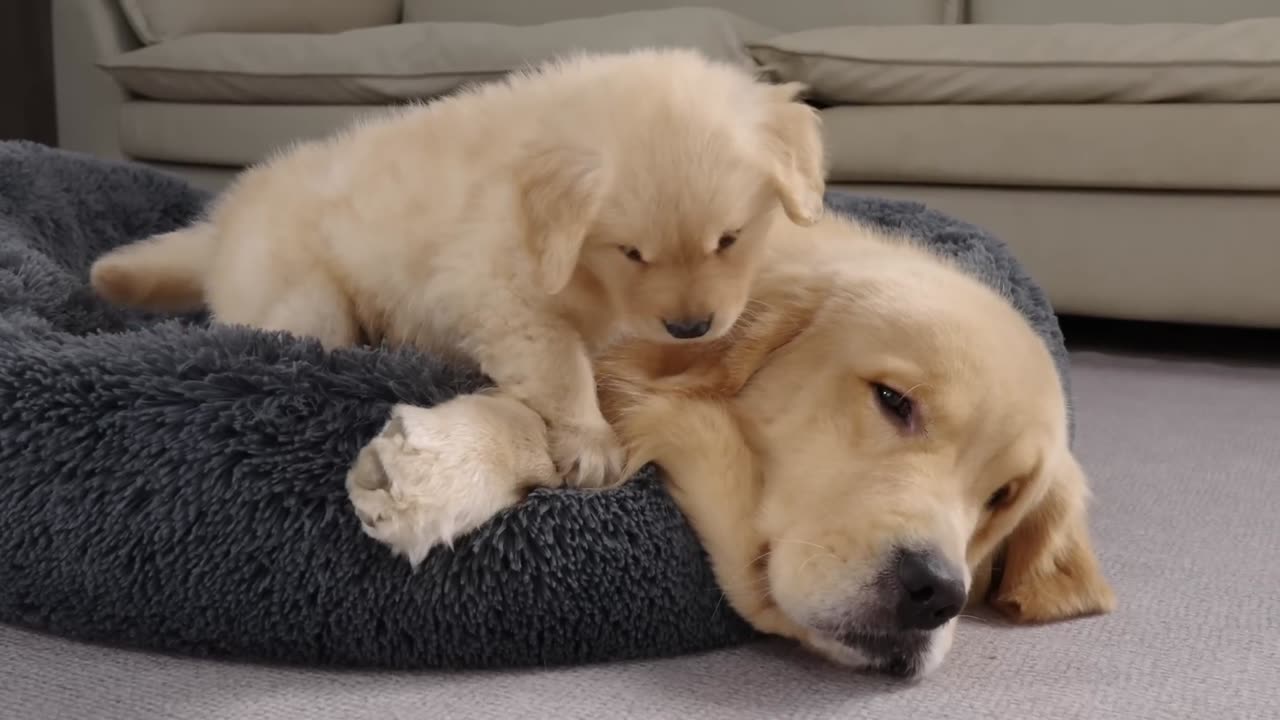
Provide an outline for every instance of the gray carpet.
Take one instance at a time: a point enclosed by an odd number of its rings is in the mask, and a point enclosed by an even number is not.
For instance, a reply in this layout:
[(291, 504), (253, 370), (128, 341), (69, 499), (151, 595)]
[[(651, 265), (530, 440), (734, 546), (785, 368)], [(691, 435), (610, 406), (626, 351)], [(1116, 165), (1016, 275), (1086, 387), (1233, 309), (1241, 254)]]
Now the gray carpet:
[(916, 687), (845, 673), (777, 644), (765, 643), (697, 656), (554, 671), (450, 674), (305, 671), (176, 658), (83, 645), (0, 626), (0, 717), (5, 720), (277, 719), (319, 720), (504, 718), (916, 718), (970, 720), (978, 718), (1176, 718), (1216, 720), (1275, 717), (1280, 704), (1280, 525), (1280, 366), (1163, 360), (1085, 352), (1073, 355), (1079, 450), (1098, 495), (1094, 523), (1098, 545), (1123, 607), (1113, 616), (1033, 629), (1016, 629), (972, 620), (961, 626), (955, 649), (939, 673)]

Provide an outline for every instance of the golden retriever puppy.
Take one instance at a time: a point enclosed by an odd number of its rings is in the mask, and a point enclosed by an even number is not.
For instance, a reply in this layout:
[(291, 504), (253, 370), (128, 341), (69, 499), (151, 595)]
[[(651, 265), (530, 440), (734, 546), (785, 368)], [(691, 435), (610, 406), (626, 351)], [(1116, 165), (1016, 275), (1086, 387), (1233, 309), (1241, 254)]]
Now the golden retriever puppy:
[(618, 479), (623, 452), (598, 406), (590, 358), (617, 337), (638, 337), (665, 343), (702, 343), (722, 336), (741, 313), (771, 225), (784, 213), (794, 223), (812, 224), (822, 211), (824, 159), (816, 113), (795, 99), (798, 87), (762, 83), (744, 69), (679, 49), (567, 57), (432, 103), (394, 111), (329, 138), (299, 145), (242, 174), (200, 223), (119, 249), (97, 260), (90, 275), (99, 294), (121, 304), (180, 311), (206, 304), (217, 321), (317, 337), (327, 347), (383, 341), (469, 357), (506, 392), (533, 408), (548, 422), (554, 464), (573, 485), (596, 486)]
[[(728, 335), (707, 345), (671, 347), (642, 342), (620, 345), (597, 364), (603, 408), (628, 448), (631, 470), (650, 460), (662, 466), (674, 497), (705, 545), (726, 600), (758, 630), (792, 638), (840, 663), (918, 678), (939, 666), (951, 644), (956, 619), (969, 598), (984, 598), (1016, 621), (1046, 621), (1111, 610), (1115, 601), (1091, 548), (1086, 522), (1087, 482), (1069, 447), (1065, 399), (1049, 351), (1017, 311), (994, 291), (908, 241), (879, 236), (867, 228), (831, 217), (812, 229), (780, 227), (743, 317)], [(401, 485), (401, 503), (377, 507), (355, 502), (360, 520), (371, 527), (411, 525), (418, 503), (446, 504), (469, 524), (518, 499), (522, 480), (546, 453), (537, 416), (494, 398), (463, 396), (435, 409), (398, 407), (387, 432), (372, 443), (401, 444), (396, 464), (380, 464), (366, 448), (348, 476), (354, 500), (363, 488)], [(444, 465), (413, 452), (413, 434), (440, 431), (444, 422), (460, 443)], [(469, 473), (482, 473), (489, 495), (477, 499)], [(432, 477), (430, 492), (414, 493), (424, 472)]]

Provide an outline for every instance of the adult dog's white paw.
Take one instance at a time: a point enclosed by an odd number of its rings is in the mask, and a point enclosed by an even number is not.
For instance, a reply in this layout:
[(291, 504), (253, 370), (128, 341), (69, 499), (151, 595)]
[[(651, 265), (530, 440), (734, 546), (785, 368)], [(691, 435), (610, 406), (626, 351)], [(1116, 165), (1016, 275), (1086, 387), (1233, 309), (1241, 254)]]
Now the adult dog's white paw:
[(500, 511), (517, 503), (531, 485), (554, 483), (555, 471), (547, 452), (544, 426), (539, 417), (512, 400), (482, 395), (466, 395), (431, 408), (397, 405), (384, 429), (361, 452), (347, 475), (347, 487), (352, 504), (365, 532), (417, 566), (436, 545), (451, 545), (454, 539), (482, 525)]

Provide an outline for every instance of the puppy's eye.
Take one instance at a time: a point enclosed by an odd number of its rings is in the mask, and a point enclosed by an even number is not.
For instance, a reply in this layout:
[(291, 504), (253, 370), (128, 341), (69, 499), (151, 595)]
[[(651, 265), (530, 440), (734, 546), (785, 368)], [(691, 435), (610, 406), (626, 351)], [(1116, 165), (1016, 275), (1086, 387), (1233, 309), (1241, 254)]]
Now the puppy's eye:
[(1006, 484), (1001, 487), (991, 494), (986, 502), (987, 509), (993, 510), (1003, 506), (1009, 503), (1013, 496), (1013, 490), (1010, 484)]
[(631, 246), (620, 246), (619, 249), (629, 260), (641, 264), (645, 264), (646, 261), (639, 249)]
[(717, 248), (717, 252), (722, 252), (730, 248), (736, 243), (738, 234), (737, 232), (728, 232), (721, 235), (718, 241)]
[(904, 428), (910, 428), (914, 421), (914, 405), (911, 399), (893, 388), (880, 383), (873, 383), (872, 387), (881, 410), (894, 422)]

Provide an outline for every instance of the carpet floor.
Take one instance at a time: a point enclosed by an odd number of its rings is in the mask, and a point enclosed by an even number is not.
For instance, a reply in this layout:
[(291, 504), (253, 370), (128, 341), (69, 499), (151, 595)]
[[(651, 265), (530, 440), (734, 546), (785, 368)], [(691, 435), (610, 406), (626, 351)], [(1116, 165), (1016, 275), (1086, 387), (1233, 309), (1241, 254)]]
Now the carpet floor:
[(934, 720), (990, 718), (1214, 718), (1275, 718), (1280, 699), (1280, 362), (1192, 359), (1087, 350), (1072, 353), (1080, 455), (1096, 494), (1093, 518), (1096, 543), (1122, 605), (1112, 616), (1036, 628), (1012, 628), (984, 619), (963, 622), (953, 651), (940, 671), (920, 684), (909, 686), (840, 671), (780, 644), (768, 642), (721, 652), (668, 660), (531, 672), (441, 674), (324, 672), (186, 659), (84, 645), (0, 626), (0, 718), (7, 720), (305, 719), (626, 718), (930, 718)]

